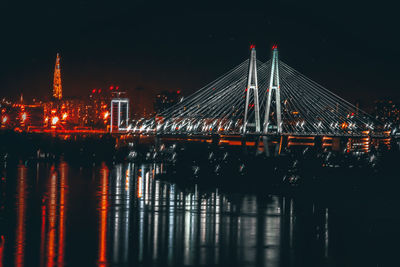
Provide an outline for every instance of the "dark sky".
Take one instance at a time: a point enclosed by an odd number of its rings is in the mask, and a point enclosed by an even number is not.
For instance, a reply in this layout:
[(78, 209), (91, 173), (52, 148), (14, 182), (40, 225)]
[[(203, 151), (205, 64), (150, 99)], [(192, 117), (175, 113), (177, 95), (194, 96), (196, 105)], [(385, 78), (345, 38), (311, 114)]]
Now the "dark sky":
[(15, 97), (23, 92), (26, 98), (36, 96), (42, 98), (51, 96), (53, 71), (56, 53), (60, 51), (62, 58), (62, 75), (64, 96), (85, 96), (94, 88), (105, 88), (112, 84), (128, 90), (143, 87), (143, 93), (149, 100), (160, 90), (180, 89), (186, 96), (243, 61), (249, 56), (249, 43), (256, 44), (258, 58), (264, 61), (269, 60), (271, 44), (278, 43), (281, 59), (299, 71), (352, 102), (360, 101), (362, 105), (367, 105), (377, 98), (389, 98), (400, 101), (398, 66), (400, 44), (398, 30), (400, 25), (396, 8), (381, 1), (293, 1), (216, 1), (210, 2), (189, 0), (180, 2), (170, 1), (54, 1), (50, 3), (11, 1), (1, 4), (0, 96)]

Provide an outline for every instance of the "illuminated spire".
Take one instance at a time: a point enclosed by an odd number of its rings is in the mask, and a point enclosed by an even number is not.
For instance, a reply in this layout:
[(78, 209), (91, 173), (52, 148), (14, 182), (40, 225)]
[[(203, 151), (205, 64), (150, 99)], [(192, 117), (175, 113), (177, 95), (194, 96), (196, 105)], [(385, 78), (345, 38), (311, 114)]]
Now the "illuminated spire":
[(55, 66), (54, 74), (53, 91), (53, 97), (60, 100), (62, 99), (62, 90), (61, 77), (60, 58), (59, 54), (57, 52), (57, 56)]

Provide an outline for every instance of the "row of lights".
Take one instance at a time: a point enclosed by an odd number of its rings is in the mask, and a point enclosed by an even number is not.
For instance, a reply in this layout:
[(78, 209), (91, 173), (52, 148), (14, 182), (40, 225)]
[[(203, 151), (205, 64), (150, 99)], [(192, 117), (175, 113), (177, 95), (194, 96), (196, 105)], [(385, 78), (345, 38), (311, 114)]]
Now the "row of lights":
[[(109, 88), (110, 91), (117, 90), (119, 90), (119, 86), (117, 86), (111, 85)], [(92, 94), (97, 93), (95, 92), (100, 93), (102, 92), (102, 89), (98, 89), (94, 88), (96, 89), (92, 89)]]

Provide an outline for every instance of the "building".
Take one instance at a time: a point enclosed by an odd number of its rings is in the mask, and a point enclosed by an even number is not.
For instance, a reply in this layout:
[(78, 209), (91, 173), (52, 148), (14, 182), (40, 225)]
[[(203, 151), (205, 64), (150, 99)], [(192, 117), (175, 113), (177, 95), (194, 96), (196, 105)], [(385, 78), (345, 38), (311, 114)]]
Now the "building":
[(38, 104), (29, 105), (20, 103), (13, 103), (4, 100), (0, 102), (1, 114), (1, 119), (0, 124), (2, 129), (11, 129), (28, 130), (31, 128), (38, 128), (43, 127), (44, 121), (44, 110), (42, 105)]
[(104, 128), (109, 125), (110, 113), (110, 105), (112, 97), (113, 87), (111, 86), (109, 90), (99, 89), (92, 89), (91, 93), (88, 100), (87, 105), (88, 110), (87, 115), (88, 115), (86, 123), (91, 126), (97, 128)]
[(34, 128), (39, 128), (43, 127), (44, 123), (44, 109), (42, 105), (24, 105), (21, 109), (21, 125), (27, 128), (27, 129)]
[(163, 91), (159, 94), (156, 96), (154, 104), (154, 111), (158, 114), (164, 111), (170, 107), (171, 107), (180, 101), (182, 97), (180, 92), (179, 90), (177, 91)]
[(125, 131), (128, 129), (129, 121), (129, 99), (123, 97), (124, 93), (120, 92), (117, 92), (111, 102), (111, 108), (110, 112), (111, 116), (110, 121), (110, 132), (118, 132)]
[(390, 123), (388, 122), (398, 125), (400, 122), (400, 104), (396, 103), (391, 100), (377, 100), (379, 101), (375, 101), (374, 114), (377, 120), (378, 120), (385, 123)]

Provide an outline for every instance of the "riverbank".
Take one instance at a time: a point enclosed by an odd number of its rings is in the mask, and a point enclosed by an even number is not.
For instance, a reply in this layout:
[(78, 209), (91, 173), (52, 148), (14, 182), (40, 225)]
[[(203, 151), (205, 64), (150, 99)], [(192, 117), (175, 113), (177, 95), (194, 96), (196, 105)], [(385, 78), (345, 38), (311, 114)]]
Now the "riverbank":
[(115, 149), (116, 139), (110, 135), (104, 135), (100, 137), (82, 136), (77, 136), (72, 139), (67, 139), (49, 134), (39, 133), (29, 133), (25, 132), (19, 133), (12, 131), (0, 131), (0, 160), (5, 161), (32, 160), (54, 160), (63, 157), (69, 161), (93, 162), (107, 161), (112, 160), (116, 153)]

